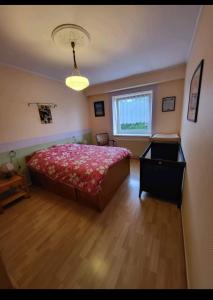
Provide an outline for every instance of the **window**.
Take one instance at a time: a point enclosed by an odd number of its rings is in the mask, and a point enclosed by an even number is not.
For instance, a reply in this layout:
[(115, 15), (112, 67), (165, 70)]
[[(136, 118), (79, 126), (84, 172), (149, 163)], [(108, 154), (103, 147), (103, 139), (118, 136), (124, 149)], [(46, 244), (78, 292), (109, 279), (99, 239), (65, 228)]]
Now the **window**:
[(113, 123), (113, 135), (151, 135), (152, 127), (152, 91), (146, 91), (144, 92), (140, 92), (123, 95), (113, 96), (112, 99)]

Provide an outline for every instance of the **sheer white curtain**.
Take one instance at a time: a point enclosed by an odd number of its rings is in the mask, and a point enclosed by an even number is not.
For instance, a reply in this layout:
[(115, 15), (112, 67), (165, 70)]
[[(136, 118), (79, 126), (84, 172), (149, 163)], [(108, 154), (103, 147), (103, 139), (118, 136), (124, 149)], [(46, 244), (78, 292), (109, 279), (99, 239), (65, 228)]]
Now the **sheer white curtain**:
[(113, 99), (113, 133), (119, 135), (147, 135), (151, 134), (152, 116), (152, 91), (146, 91), (148, 92), (131, 93), (133, 94), (114, 96)]

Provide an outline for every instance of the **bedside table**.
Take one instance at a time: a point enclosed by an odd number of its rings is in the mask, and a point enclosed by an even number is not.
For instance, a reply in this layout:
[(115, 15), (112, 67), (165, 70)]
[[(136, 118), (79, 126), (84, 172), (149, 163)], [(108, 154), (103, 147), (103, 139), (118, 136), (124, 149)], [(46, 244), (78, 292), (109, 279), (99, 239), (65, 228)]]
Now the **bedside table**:
[(0, 199), (0, 211), (2, 214), (3, 210), (3, 207), (11, 202), (16, 200), (21, 197), (29, 198), (30, 197), (28, 185), (27, 184), (24, 176), (19, 175), (15, 175), (10, 178), (6, 179), (0, 179), (0, 194), (8, 191), (11, 189), (15, 188), (15, 192), (11, 194), (3, 199)]

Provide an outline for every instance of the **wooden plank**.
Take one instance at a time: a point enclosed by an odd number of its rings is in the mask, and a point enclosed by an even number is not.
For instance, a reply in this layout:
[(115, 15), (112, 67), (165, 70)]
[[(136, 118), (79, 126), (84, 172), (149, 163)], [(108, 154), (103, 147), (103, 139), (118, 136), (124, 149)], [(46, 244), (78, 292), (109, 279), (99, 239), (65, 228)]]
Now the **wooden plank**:
[(180, 211), (174, 204), (161, 201), (146, 194), (142, 193), (142, 201), (138, 200), (139, 178), (139, 160), (131, 160), (131, 173), (116, 192), (104, 211), (101, 213), (38, 187), (32, 187), (30, 200), (20, 201), (16, 205), (4, 210), (4, 214), (0, 214), (0, 248), (4, 255), (4, 259), (8, 272), (20, 288), (154, 288), (186, 288), (186, 277)]

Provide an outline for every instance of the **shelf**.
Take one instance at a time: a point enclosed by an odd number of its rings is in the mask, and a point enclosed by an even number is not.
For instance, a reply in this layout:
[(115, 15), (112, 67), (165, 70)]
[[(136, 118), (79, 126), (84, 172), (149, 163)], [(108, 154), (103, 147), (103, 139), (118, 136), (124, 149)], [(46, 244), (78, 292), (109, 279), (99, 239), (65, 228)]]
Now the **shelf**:
[(26, 192), (24, 191), (18, 191), (4, 199), (1, 199), (0, 202), (1, 206), (4, 206), (17, 199), (23, 196), (26, 196)]

